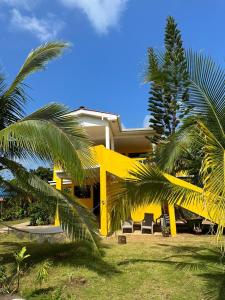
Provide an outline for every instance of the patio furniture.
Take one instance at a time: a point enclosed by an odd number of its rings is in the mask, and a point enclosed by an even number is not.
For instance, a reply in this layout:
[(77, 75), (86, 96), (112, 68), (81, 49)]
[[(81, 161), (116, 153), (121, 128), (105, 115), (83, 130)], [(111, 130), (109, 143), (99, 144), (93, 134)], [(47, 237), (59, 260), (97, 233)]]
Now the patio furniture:
[(142, 234), (144, 230), (150, 230), (152, 235), (153, 233), (153, 228), (154, 224), (153, 219), (154, 215), (149, 213), (145, 213), (144, 218), (144, 219), (141, 223), (141, 232)]
[(121, 221), (121, 225), (122, 233), (124, 233), (124, 230), (128, 230), (131, 231), (132, 234), (134, 230), (133, 227), (133, 221), (131, 220), (127, 220), (125, 221)]

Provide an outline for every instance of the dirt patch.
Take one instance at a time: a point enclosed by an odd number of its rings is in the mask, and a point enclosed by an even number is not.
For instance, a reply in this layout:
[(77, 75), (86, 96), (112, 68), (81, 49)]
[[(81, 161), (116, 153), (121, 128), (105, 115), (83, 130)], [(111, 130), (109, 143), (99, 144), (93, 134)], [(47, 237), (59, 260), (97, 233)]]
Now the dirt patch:
[(0, 295), (0, 300), (26, 300), (17, 295)]
[(69, 286), (73, 286), (73, 287), (77, 286), (77, 287), (81, 286), (85, 286), (87, 283), (87, 279), (83, 277), (76, 277), (72, 276), (67, 280), (66, 285)]

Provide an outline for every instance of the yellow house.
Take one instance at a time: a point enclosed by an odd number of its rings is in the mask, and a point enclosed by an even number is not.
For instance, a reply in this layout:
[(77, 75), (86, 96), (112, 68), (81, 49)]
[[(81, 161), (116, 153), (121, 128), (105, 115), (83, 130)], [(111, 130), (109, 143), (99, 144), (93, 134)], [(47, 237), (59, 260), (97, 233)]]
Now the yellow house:
[[(150, 128), (133, 128), (131, 129), (123, 128), (119, 115), (88, 109), (83, 106), (78, 109), (70, 113), (77, 117), (89, 136), (93, 143), (95, 156), (98, 163), (96, 167), (98, 176), (97, 182), (83, 187), (76, 186), (72, 180), (66, 176), (63, 170), (58, 170), (55, 166), (53, 180), (49, 183), (60, 190), (65, 189), (69, 191), (78, 198), (82, 204), (93, 211), (99, 221), (100, 231), (103, 236), (107, 236), (110, 231), (110, 223), (107, 204), (107, 190), (112, 180), (117, 176), (125, 179), (130, 171), (137, 161), (141, 163), (145, 161), (145, 155), (152, 150), (152, 146), (150, 142), (146, 137), (150, 137), (154, 135), (154, 131)], [(143, 220), (145, 213), (153, 213), (155, 220), (161, 216), (161, 205), (152, 204), (138, 209), (132, 213), (132, 219), (137, 222)]]
[[(103, 236), (107, 236), (110, 232), (109, 202), (107, 198), (107, 193), (113, 180), (117, 177), (126, 178), (129, 176), (129, 171), (136, 168), (137, 164), (144, 163), (146, 154), (153, 150), (150, 141), (145, 137), (150, 137), (154, 135), (154, 131), (150, 128), (136, 128), (128, 129), (123, 127), (119, 115), (88, 109), (83, 106), (78, 109), (70, 113), (77, 117), (83, 127), (85, 127), (87, 133), (93, 143), (93, 150), (96, 162), (96, 166), (97, 182), (81, 187), (77, 186), (73, 180), (67, 177), (64, 171), (55, 167), (53, 180), (49, 183), (60, 190), (65, 189), (69, 191), (79, 199), (80, 203), (93, 211), (99, 221), (99, 225), (100, 231)], [(138, 222), (142, 221), (145, 213), (152, 213), (154, 216), (154, 220), (158, 219), (162, 214), (161, 204), (152, 204), (150, 205), (141, 207), (133, 212), (131, 216), (134, 222)], [(182, 207), (202, 216), (207, 219), (212, 219), (204, 204), (199, 202), (195, 204), (190, 204)], [(170, 175), (165, 174), (168, 180), (176, 184), (196, 191), (201, 193), (201, 189), (191, 184)], [(167, 207), (170, 220), (170, 230), (172, 236), (176, 235), (176, 224), (174, 206), (170, 205)]]

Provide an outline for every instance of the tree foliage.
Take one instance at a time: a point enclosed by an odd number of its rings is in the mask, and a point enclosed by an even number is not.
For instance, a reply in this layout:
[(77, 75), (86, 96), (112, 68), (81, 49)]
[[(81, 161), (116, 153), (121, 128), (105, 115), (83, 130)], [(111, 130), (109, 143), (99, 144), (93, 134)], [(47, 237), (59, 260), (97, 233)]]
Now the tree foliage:
[(14, 191), (19, 196), (32, 199), (37, 199), (48, 202), (51, 207), (56, 208), (56, 202), (61, 213), (61, 223), (67, 234), (73, 239), (85, 239), (92, 243), (93, 249), (98, 250), (97, 242), (98, 238), (96, 232), (96, 228), (93, 217), (87, 210), (80, 206), (76, 200), (56, 190), (40, 178), (34, 174), (30, 173), (16, 161), (32, 159), (39, 162), (55, 163), (63, 168), (68, 175), (74, 178), (78, 183), (82, 183), (87, 175), (85, 170), (93, 165), (93, 160), (90, 148), (91, 144), (84, 130), (80, 125), (77, 119), (69, 114), (69, 109), (64, 105), (53, 103), (48, 104), (30, 115), (26, 115), (25, 110), (29, 98), (25, 92), (25, 87), (24, 80), (32, 73), (45, 69), (47, 63), (51, 60), (61, 55), (68, 46), (68, 44), (63, 42), (49, 42), (31, 51), (19, 71), (16, 77), (11, 84), (7, 86), (4, 75), (0, 75), (0, 162), (1, 170), (9, 170), (15, 178), (16, 185), (5, 180), (4, 176), (0, 177), (0, 185)]
[(52, 180), (53, 176), (53, 170), (50, 168), (39, 166), (38, 168), (34, 170), (30, 170), (31, 173), (38, 176), (39, 177), (43, 180), (47, 182)]
[[(160, 164), (163, 169), (169, 171), (173, 169), (175, 162), (183, 156), (187, 149), (199, 144), (203, 154), (200, 173), (203, 189), (187, 185), (187, 187), (175, 184), (170, 179), (170, 177), (154, 166), (142, 167), (132, 173), (133, 179), (128, 179), (120, 184), (115, 190), (111, 206), (112, 210), (114, 229), (119, 223), (119, 219), (126, 219), (132, 210), (144, 204), (167, 201), (174, 204), (179, 203), (195, 203), (195, 201), (200, 201), (204, 204), (212, 219), (220, 225), (219, 228), (225, 227), (225, 163), (225, 76), (224, 69), (216, 64), (210, 57), (190, 51), (186, 53), (186, 57), (190, 83), (189, 91), (190, 95), (190, 102), (193, 107), (192, 116), (187, 119), (183, 127), (176, 133), (171, 136), (162, 153)], [(119, 199), (118, 194), (123, 200)]]
[(189, 98), (189, 93), (188, 88), (189, 84), (187, 68), (182, 39), (181, 34), (173, 17), (168, 16), (165, 31), (165, 53), (161, 54), (154, 51), (151, 47), (148, 52), (149, 61), (148, 74), (148, 80), (151, 84), (148, 108), (150, 115), (150, 126), (157, 132), (153, 141), (157, 143), (160, 139), (168, 137), (176, 131), (182, 121), (183, 117), (188, 114), (190, 108), (188, 100)]

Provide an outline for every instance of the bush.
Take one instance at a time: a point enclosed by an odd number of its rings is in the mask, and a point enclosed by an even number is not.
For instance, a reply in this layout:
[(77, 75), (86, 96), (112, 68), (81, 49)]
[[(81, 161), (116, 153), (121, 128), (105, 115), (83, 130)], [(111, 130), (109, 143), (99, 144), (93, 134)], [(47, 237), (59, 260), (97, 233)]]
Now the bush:
[(3, 203), (3, 208), (2, 212), (1, 219), (5, 221), (9, 221), (18, 219), (22, 219), (28, 216), (28, 206), (26, 205), (22, 205), (18, 202), (17, 204), (17, 202), (10, 199), (6, 199), (8, 200)]
[(48, 225), (52, 223), (53, 223), (54, 217), (54, 210), (47, 205), (46, 203), (40, 202), (35, 202), (30, 205), (29, 209), (30, 225), (34, 226), (39, 225)]

